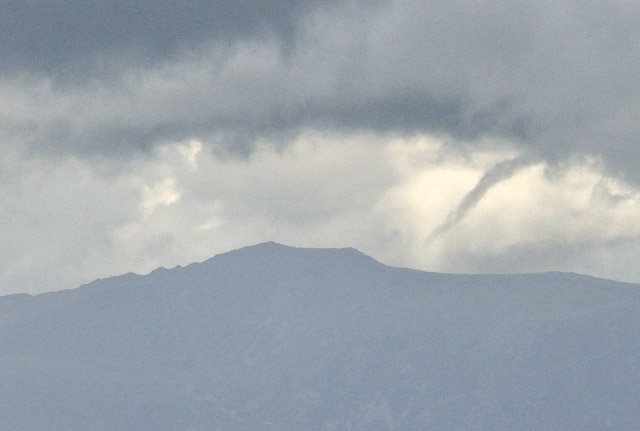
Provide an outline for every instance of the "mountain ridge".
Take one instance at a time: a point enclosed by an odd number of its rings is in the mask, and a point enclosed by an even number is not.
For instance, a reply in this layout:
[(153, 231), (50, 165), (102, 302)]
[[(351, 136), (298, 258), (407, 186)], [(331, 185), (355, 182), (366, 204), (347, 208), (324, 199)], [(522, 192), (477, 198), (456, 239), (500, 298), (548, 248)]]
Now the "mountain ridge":
[[(216, 255), (202, 261), (167, 268), (162, 266), (156, 268), (147, 273), (139, 273), (129, 272), (122, 274), (104, 277), (73, 287), (57, 291), (34, 294), (26, 293), (14, 293), (0, 296), (2, 298), (16, 296), (38, 296), (95, 286), (107, 280), (121, 280), (136, 277), (143, 277), (155, 275), (169, 271), (178, 271), (191, 269), (202, 266), (217, 265), (224, 263), (232, 263), (243, 255), (252, 259), (248, 263), (265, 265), (274, 262), (267, 253), (277, 252), (281, 261), (287, 256), (294, 256), (298, 253), (305, 253), (310, 257), (315, 257), (337, 253), (341, 253), (343, 257), (349, 255), (370, 263), (400, 270), (413, 271), (425, 274), (456, 277), (557, 277), (590, 279), (640, 287), (638, 283), (621, 281), (568, 271), (548, 271), (521, 273), (451, 273), (428, 271), (389, 265), (383, 263), (353, 247), (327, 248), (317, 248), (297, 247), (286, 245), (272, 241), (246, 246)], [(284, 257), (282, 251), (286, 252)]]
[(310, 431), (461, 429), (495, 430), (500, 429), (537, 430), (541, 429), (632, 430), (640, 429), (640, 318), (640, 290), (636, 285), (562, 273), (523, 275), (455, 275), (423, 272), (384, 265), (353, 249), (301, 249), (268, 243), (220, 255), (198, 264), (99, 280), (79, 288), (33, 296), (21, 295), (0, 298), (0, 428), (22, 430), (156, 431), (253, 430)]

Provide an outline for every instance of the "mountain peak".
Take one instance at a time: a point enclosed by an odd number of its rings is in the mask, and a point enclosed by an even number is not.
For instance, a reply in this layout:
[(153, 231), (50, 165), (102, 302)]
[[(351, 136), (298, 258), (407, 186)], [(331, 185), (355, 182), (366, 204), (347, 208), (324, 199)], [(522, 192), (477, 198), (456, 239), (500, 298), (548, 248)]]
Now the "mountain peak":
[(294, 265), (302, 265), (306, 267), (310, 265), (332, 265), (343, 266), (366, 265), (382, 265), (378, 261), (354, 248), (303, 248), (285, 245), (271, 241), (245, 247), (215, 256), (204, 263), (247, 266), (280, 265), (287, 267)]

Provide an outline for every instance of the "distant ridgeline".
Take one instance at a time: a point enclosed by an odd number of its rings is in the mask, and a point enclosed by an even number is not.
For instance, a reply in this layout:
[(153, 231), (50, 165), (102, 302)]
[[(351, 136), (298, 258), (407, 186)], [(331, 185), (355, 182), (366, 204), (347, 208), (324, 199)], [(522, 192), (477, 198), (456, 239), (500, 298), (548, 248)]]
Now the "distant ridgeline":
[(32, 296), (20, 295), (0, 297), (0, 429), (21, 431), (104, 430), (116, 431), (365, 430), (640, 430), (640, 286), (563, 273), (523, 275), (444, 275), (385, 266), (353, 249), (301, 249), (266, 243), (220, 255), (202, 263), (166, 270), (157, 270), (146, 276), (130, 274), (97, 281), (74, 290)]

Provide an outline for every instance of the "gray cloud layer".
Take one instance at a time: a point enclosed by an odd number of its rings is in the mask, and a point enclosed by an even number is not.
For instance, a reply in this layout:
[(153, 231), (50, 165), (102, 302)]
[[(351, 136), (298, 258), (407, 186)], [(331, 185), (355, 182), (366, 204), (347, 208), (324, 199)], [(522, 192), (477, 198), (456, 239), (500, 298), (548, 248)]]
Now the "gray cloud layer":
[(278, 0), (266, 2), (251, 0), (194, 0), (177, 4), (169, 1), (135, 1), (115, 0), (107, 2), (74, 0), (59, 2), (43, 0), (30, 1), (6, 0), (0, 3), (0, 32), (5, 60), (0, 68), (5, 71), (32, 70), (62, 76), (71, 72), (99, 73), (98, 67), (109, 65), (99, 62), (110, 57), (114, 60), (129, 56), (128, 61), (156, 62), (173, 57), (180, 50), (193, 48), (214, 39), (229, 42), (239, 39), (253, 39), (272, 33), (284, 41), (292, 39), (296, 20), (309, 6), (305, 0)]
[[(637, 181), (635, 161), (640, 155), (640, 88), (640, 6), (634, 2), (489, 1), (440, 1), (390, 0), (366, 6), (360, 3), (326, 3), (320, 8), (305, 0), (266, 2), (239, 1), (187, 2), (178, 7), (167, 2), (62, 2), (6, 0), (0, 3), (0, 41), (2, 82), (26, 105), (23, 111), (3, 113), (4, 133), (34, 148), (108, 154), (148, 148), (171, 139), (194, 137), (226, 143), (228, 148), (246, 153), (260, 136), (286, 136), (306, 128), (441, 133), (464, 139), (483, 135), (505, 137), (550, 159), (588, 153), (602, 155), (613, 169)], [(2, 103), (8, 105), (16, 102), (5, 96)]]

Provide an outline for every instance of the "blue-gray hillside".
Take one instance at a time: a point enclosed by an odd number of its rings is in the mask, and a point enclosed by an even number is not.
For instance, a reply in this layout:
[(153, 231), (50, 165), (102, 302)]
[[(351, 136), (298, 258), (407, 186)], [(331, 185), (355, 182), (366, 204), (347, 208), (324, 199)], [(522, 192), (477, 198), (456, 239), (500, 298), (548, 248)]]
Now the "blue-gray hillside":
[(640, 286), (563, 273), (524, 275), (443, 275), (385, 266), (353, 249), (300, 249), (267, 243), (222, 254), (202, 263), (171, 269), (159, 269), (146, 276), (130, 274), (97, 281), (74, 290), (32, 296), (18, 295), (0, 297), (0, 429), (19, 431), (117, 431), (257, 430), (292, 431), (319, 430), (639, 430), (640, 422)]

